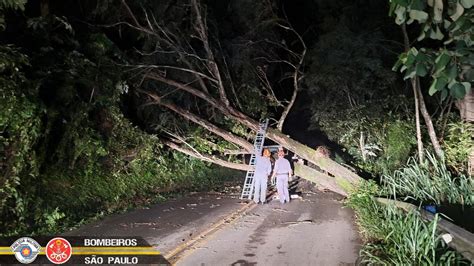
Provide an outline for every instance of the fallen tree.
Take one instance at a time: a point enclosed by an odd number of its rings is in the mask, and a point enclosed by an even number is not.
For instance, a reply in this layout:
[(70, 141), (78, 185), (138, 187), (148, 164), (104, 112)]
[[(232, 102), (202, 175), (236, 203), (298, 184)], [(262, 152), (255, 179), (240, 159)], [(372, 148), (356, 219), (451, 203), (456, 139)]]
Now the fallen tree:
[[(140, 22), (124, 0), (122, 2), (132, 22), (121, 22), (153, 39), (157, 45), (150, 51), (141, 51), (145, 55), (162, 55), (146, 59), (152, 63), (131, 66), (140, 74), (140, 87), (137, 91), (146, 106), (158, 106), (163, 110), (167, 110), (234, 145), (237, 151), (253, 152), (253, 145), (245, 138), (245, 134), (237, 134), (220, 122), (215, 121), (217, 116), (247, 129), (247, 137), (258, 130), (259, 124), (255, 118), (260, 114), (249, 114), (239, 101), (225, 56), (220, 48), (218, 38), (214, 37), (212, 42), (208, 32), (206, 13), (197, 0), (191, 0), (187, 7), (192, 14), (189, 26), (193, 31), (183, 34), (158, 22), (153, 14), (145, 13)], [(361, 180), (357, 174), (328, 158), (319, 156), (315, 150), (282, 133), (281, 129), (299, 91), (299, 83), (303, 76), (301, 69), (306, 51), (306, 46), (301, 37), (292, 27), (288, 21), (272, 17), (275, 26), (294, 35), (298, 45), (293, 45), (291, 50), (283, 41), (263, 40), (274, 48), (263, 50), (265, 54), (258, 56), (260, 64), (256, 67), (259, 71), (259, 76), (263, 90), (255, 92), (256, 97), (264, 96), (272, 98), (282, 108), (280, 118), (277, 122), (277, 129), (269, 128), (266, 137), (321, 168), (332, 176), (320, 174), (310, 171), (301, 172), (301, 177), (311, 180), (322, 179), (329, 184), (327, 188), (339, 193), (347, 191)], [(206, 155), (191, 144), (180, 130), (176, 130), (162, 137), (164, 144), (171, 148), (202, 160), (238, 170), (247, 170), (248, 166), (242, 162), (231, 161), (224, 155), (233, 153), (214, 151)], [(266, 69), (267, 64), (284, 64), (288, 70), (284, 75), (283, 79), (287, 78), (292, 80), (293, 91), (289, 100), (285, 101), (277, 99), (268, 78), (262, 69)], [(192, 104), (183, 103), (184, 96)], [(234, 99), (228, 96), (229, 91), (234, 95)], [(282, 53), (287, 54), (286, 58), (280, 58)], [(271, 53), (272, 49), (279, 52)]]
[(316, 184), (322, 188), (330, 190), (346, 197), (350, 194), (351, 187), (347, 186), (347, 181), (343, 181), (346, 179), (340, 178), (335, 178), (316, 170), (316, 169), (310, 167), (302, 164), (294, 164), (294, 170), (296, 175), (301, 177)]

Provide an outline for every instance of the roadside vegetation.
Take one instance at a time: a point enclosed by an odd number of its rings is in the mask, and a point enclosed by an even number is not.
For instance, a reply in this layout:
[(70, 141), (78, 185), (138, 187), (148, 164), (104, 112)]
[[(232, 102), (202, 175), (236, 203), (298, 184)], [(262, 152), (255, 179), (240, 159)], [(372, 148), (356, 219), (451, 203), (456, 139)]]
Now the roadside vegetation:
[(57, 233), (107, 214), (165, 199), (168, 195), (185, 191), (208, 190), (218, 187), (222, 182), (235, 177), (235, 171), (214, 166), (183, 154), (170, 152), (154, 135), (143, 131), (128, 116), (125, 93), (129, 90), (121, 81), (125, 78), (122, 68), (118, 64), (126, 62), (126, 56), (100, 31), (86, 31), (73, 26), (63, 17), (52, 15), (24, 17), (24, 1), (0, 1), (0, 8), (6, 11), (6, 25), (2, 17), (0, 28), (6, 35), (12, 26), (21, 34), (15, 35), (17, 46), (10, 44), (0, 44), (0, 236)]
[[(455, 224), (469, 227), (474, 201), (474, 182), (472, 178), (472, 155), (474, 151), (472, 119), (464, 113), (461, 99), (470, 93), (473, 80), (472, 59), (472, 25), (473, 3), (469, 1), (415, 1), (392, 0), (390, 4), (390, 13), (395, 19), (402, 41), (398, 48), (403, 50), (393, 68), (383, 64), (385, 50), (374, 47), (389, 47), (381, 37), (384, 32), (372, 31), (357, 35), (341, 20), (340, 25), (334, 24), (340, 30), (321, 35), (322, 40), (313, 51), (319, 61), (309, 71), (314, 74), (307, 79), (310, 94), (314, 100), (310, 110), (312, 114), (312, 128), (321, 130), (326, 133), (329, 139), (340, 145), (350, 156), (345, 158), (335, 155), (335, 159), (370, 173), (372, 181), (364, 181), (348, 198), (347, 204), (355, 210), (358, 224), (365, 241), (360, 254), (362, 263), (374, 265), (450, 265), (469, 264), (461, 254), (447, 247), (436, 230), (437, 223), (441, 218), (450, 220)], [(450, 217), (436, 212), (434, 221), (422, 220), (419, 210), (428, 206), (438, 210), (448, 210), (454, 206), (462, 210), (458, 217)], [(407, 212), (394, 206), (380, 203), (378, 197), (412, 203), (420, 209)], [(394, 86), (398, 74), (393, 71), (400, 71), (406, 87)], [(452, 112), (455, 104), (460, 112)], [(331, 92), (335, 86), (340, 90)], [(344, 60), (350, 55), (352, 60)]]
[[(465, 176), (452, 177), (446, 170), (445, 164), (435, 159), (433, 155), (427, 153), (429, 160), (421, 166), (418, 162), (412, 161), (406, 166), (398, 170), (393, 174), (384, 176), (380, 185), (373, 181), (364, 181), (350, 196), (347, 201), (348, 206), (355, 210), (359, 227), (365, 244), (360, 253), (362, 263), (388, 265), (452, 265), (469, 264), (462, 255), (447, 247), (436, 228), (437, 223), (440, 218), (447, 219), (444, 215), (436, 214), (434, 220), (430, 221), (424, 220), (420, 214), (420, 209), (426, 206), (438, 206), (442, 204), (455, 203), (460, 204), (468, 210), (474, 205), (473, 198), (474, 184), (473, 179)], [(384, 204), (378, 201), (377, 198), (386, 198), (401, 201), (408, 201), (419, 207), (408, 211), (404, 210), (392, 204)], [(463, 219), (461, 216), (454, 219)]]

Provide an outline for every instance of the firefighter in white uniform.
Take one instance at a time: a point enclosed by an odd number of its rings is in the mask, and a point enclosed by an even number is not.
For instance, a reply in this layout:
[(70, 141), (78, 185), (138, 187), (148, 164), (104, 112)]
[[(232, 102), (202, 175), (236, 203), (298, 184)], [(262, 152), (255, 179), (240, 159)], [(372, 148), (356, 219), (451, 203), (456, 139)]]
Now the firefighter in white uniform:
[(291, 166), (288, 160), (284, 158), (285, 153), (283, 148), (279, 148), (278, 153), (278, 158), (275, 163), (272, 178), (276, 176), (276, 182), (277, 190), (279, 197), (279, 199), (282, 204), (286, 202), (287, 204), (290, 200), (288, 188), (289, 177), (293, 175), (293, 170), (292, 172)]
[(272, 167), (270, 159), (270, 151), (267, 149), (263, 149), (263, 156), (257, 155), (256, 161), (256, 165), (254, 175), (254, 202), (258, 204), (260, 201), (263, 205), (265, 203), (267, 190), (268, 177), (270, 176)]

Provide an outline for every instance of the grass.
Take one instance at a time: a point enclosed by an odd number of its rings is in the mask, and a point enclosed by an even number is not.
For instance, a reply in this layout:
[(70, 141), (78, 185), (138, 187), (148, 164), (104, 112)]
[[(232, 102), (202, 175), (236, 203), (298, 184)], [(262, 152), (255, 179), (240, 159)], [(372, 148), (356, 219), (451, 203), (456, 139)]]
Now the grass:
[(404, 197), (405, 200), (410, 199), (425, 203), (434, 203), (439, 205), (445, 203), (467, 205), (474, 205), (474, 179), (461, 175), (454, 177), (448, 170), (444, 161), (436, 159), (432, 154), (427, 154), (425, 162), (421, 163), (413, 159), (409, 161), (406, 167), (396, 171), (391, 175), (384, 175), (382, 178), (383, 189), (385, 193), (397, 197)]
[(366, 264), (387, 265), (452, 265), (461, 263), (461, 257), (453, 251), (447, 249), (444, 243), (436, 232), (438, 217), (430, 222), (423, 221), (418, 211), (412, 211), (406, 214), (397, 209), (393, 206), (389, 206), (381, 209), (383, 219), (379, 221), (380, 231), (386, 234), (384, 237), (366, 245), (361, 249), (362, 263)]
[(366, 181), (361, 183), (357, 189), (347, 200), (347, 204), (355, 210), (357, 218), (357, 222), (364, 240), (365, 244), (360, 252), (361, 265), (461, 265), (465, 263), (460, 254), (448, 248), (441, 239), (439, 235), (436, 231), (436, 227), (438, 222), (438, 216), (431, 222), (424, 221), (416, 209), (406, 213), (392, 205), (384, 205), (376, 201), (375, 197), (379, 196), (383, 190), (378, 185), (371, 181)]

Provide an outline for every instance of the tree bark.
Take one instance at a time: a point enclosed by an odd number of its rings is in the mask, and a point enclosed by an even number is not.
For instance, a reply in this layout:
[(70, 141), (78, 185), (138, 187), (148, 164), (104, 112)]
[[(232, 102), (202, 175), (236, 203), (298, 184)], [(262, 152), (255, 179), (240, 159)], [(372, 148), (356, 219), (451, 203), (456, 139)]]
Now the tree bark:
[(340, 178), (347, 181), (350, 184), (355, 185), (359, 183), (362, 179), (360, 176), (334, 161), (329, 158), (322, 157), (313, 149), (299, 142), (294, 140), (275, 129), (269, 128), (266, 136), (270, 139), (276, 142), (282, 146), (296, 154), (300, 157), (316, 165), (322, 169), (326, 171), (332, 175), (336, 178)]
[[(323, 173), (318, 171), (315, 169), (305, 165), (296, 163), (294, 166), (295, 174), (301, 177), (322, 187), (337, 193), (346, 197), (349, 195), (351, 188), (346, 186), (343, 180), (338, 180)], [(338, 181), (342, 181), (339, 185)]]
[[(421, 130), (419, 112), (419, 99), (418, 94), (416, 89), (417, 85), (417, 81), (415, 80), (418, 78), (411, 78), (411, 82), (412, 88), (414, 94), (415, 102), (415, 114), (416, 132), (417, 142), (418, 154), (420, 163), (424, 162), (424, 151), (422, 139), (421, 134)], [(401, 27), (402, 27), (402, 29), (404, 40), (404, 44), (405, 52), (408, 52), (410, 48), (409, 40), (408, 35), (406, 29), (406, 25), (404, 22)]]
[(432, 145), (438, 158), (444, 158), (444, 154), (437, 138), (435, 129), (434, 128), (431, 117), (427, 111), (423, 96), (420, 88), (419, 79), (418, 79), (416, 83), (416, 89), (418, 93), (420, 107), (420, 111), (424, 119)]
[(364, 162), (366, 161), (367, 157), (367, 153), (365, 149), (365, 139), (363, 135), (363, 131), (361, 131), (360, 135), (359, 144), (362, 158)]
[[(322, 169), (333, 175), (333, 177), (345, 179), (347, 180), (347, 186), (356, 185), (363, 179), (359, 176), (343, 166), (330, 159), (319, 156), (315, 150), (310, 148), (305, 145), (298, 142), (285, 135), (276, 129), (268, 128), (266, 136), (270, 139), (281, 145), (287, 149), (293, 152), (302, 158), (307, 160), (312, 163), (317, 165)], [(235, 143), (237, 136), (231, 135), (227, 132), (221, 129), (218, 130), (212, 127), (213, 125), (201, 118), (199, 118), (189, 112), (169, 103), (165, 103), (158, 98), (152, 98), (158, 104), (162, 105), (190, 120), (195, 122), (200, 125), (204, 125), (207, 129), (226, 138), (231, 142)], [(258, 122), (238, 111), (230, 111), (226, 110), (225, 106), (212, 99), (208, 98), (207, 102), (213, 102), (215, 107), (227, 114), (236, 121), (246, 126), (255, 131), (258, 130)], [(176, 88), (186, 88), (186, 91), (193, 91), (191, 86), (184, 86), (178, 82), (168, 82), (171, 80), (167, 80), (167, 83), (180, 85)], [(195, 93), (202, 96), (206, 93)], [(150, 97), (154, 94), (146, 92)], [(240, 142), (241, 146), (245, 144)], [(239, 116), (235, 116), (236, 112)]]
[(163, 140), (162, 142), (169, 147), (173, 149), (183, 153), (201, 160), (219, 165), (224, 167), (243, 171), (247, 171), (250, 169), (248, 165), (230, 162), (205, 154), (199, 154), (194, 151), (182, 147), (170, 141)]
[(456, 101), (456, 106), (460, 111), (460, 115), (462, 120), (469, 122), (474, 122), (474, 88), (471, 88), (471, 89), (462, 100)]
[(305, 45), (304, 41), (299, 33), (295, 31), (293, 27), (285, 27), (281, 25), (281, 27), (282, 27), (289, 30), (295, 34), (302, 45), (303, 46), (303, 50), (299, 56), (299, 60), (294, 70), (293, 79), (293, 86), (294, 90), (291, 98), (289, 103), (285, 108), (282, 114), (278, 123), (277, 128), (278, 130), (282, 131), (283, 125), (289, 113), (295, 102), (299, 89), (299, 83), (302, 77), (299, 76), (300, 72), (300, 69), (303, 63), (307, 49), (306, 45)]
[(296, 99), (297, 94), (299, 90), (297, 87), (296, 87), (291, 98), (289, 103), (285, 108), (282, 114), (278, 123), (277, 128), (278, 130), (282, 131), (283, 125)]
[[(206, 102), (206, 107), (214, 108), (229, 118), (254, 131), (259, 130), (259, 122), (232, 106), (226, 95), (225, 86), (209, 42), (207, 25), (197, 0), (190, 0), (191, 12), (196, 13), (194, 26), (195, 32), (194, 37), (198, 37), (203, 43), (203, 49), (206, 55), (205, 59), (198, 56), (193, 47), (183, 47), (183, 54), (187, 56), (191, 55), (199, 59), (196, 66), (188, 66), (194, 76), (199, 72), (194, 70), (204, 68), (211, 73), (213, 79), (208, 79), (217, 90), (218, 96), (214, 97), (206, 90), (198, 89), (189, 84), (169, 78), (165, 72), (149, 72), (143, 77), (166, 84), (183, 92), (188, 93), (198, 98), (197, 100)], [(358, 183), (361, 179), (357, 174), (330, 159), (319, 156), (316, 151), (294, 140), (277, 130), (269, 128), (267, 132), (267, 137), (272, 140), (331, 174), (338, 181), (337, 185), (347, 189)], [(219, 128), (202, 118), (172, 103), (163, 101), (157, 94), (145, 92), (158, 104), (172, 111), (223, 138), (253, 152), (253, 145), (229, 132)], [(210, 156), (200, 154), (196, 151), (184, 148), (172, 142), (166, 141), (165, 144), (174, 149), (195, 157), (230, 168), (242, 170), (249, 170), (246, 165), (232, 163)], [(302, 37), (295, 32), (305, 48), (302, 55), (297, 57), (299, 62), (293, 66), (295, 73), (293, 79), (295, 91), (282, 119), (281, 128), (289, 110), (295, 101), (299, 81), (301, 77), (299, 72), (306, 50)], [(159, 39), (164, 37), (152, 27), (144, 28), (134, 19), (135, 26), (127, 24), (133, 28), (152, 35)], [(158, 29), (163, 30), (162, 26), (157, 25)], [(286, 29), (294, 31), (291, 27)]]
[(153, 93), (148, 92), (144, 92), (152, 98), (154, 103), (169, 109), (174, 112), (187, 119), (195, 123), (209, 131), (217, 135), (230, 142), (238, 145), (245, 149), (249, 152), (252, 152), (254, 148), (253, 145), (244, 139), (231, 133), (216, 126), (204, 119), (174, 104), (162, 100), (161, 97)]
[(213, 53), (211, 48), (209, 44), (209, 40), (207, 32), (207, 26), (201, 15), (200, 5), (197, 2), (197, 0), (192, 0), (192, 4), (194, 8), (196, 15), (196, 25), (197, 31), (204, 46), (206, 52), (207, 58), (207, 64), (210, 71), (214, 77), (217, 81), (218, 88), (220, 99), (226, 106), (230, 106), (230, 103), (227, 97), (223, 81)]
[[(419, 108), (422, 115), (424, 119), (432, 145), (438, 158), (443, 158), (444, 156), (443, 152), (439, 143), (432, 121), (431, 117), (428, 112), (426, 108), (425, 102), (421, 90), (420, 85), (419, 78), (411, 78), (411, 84), (413, 88), (415, 97), (415, 104), (419, 103)], [(406, 29), (406, 24), (402, 24), (402, 31), (404, 39), (404, 46), (406, 53), (410, 49), (409, 38)], [(418, 123), (417, 126), (417, 130), (418, 148), (420, 152), (420, 144), (422, 147), (421, 138), (421, 129), (418, 136)], [(423, 160), (421, 156), (420, 155), (420, 160)]]
[(412, 78), (411, 81), (414, 95), (415, 99), (415, 113), (416, 131), (418, 154), (420, 163), (423, 163), (424, 159), (424, 151), (422, 139), (421, 134), (421, 129), (419, 113), (419, 99), (418, 94), (416, 89), (416, 82), (415, 78)]

